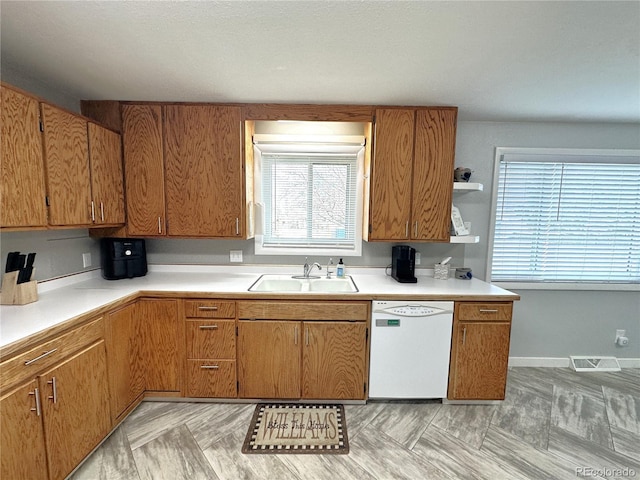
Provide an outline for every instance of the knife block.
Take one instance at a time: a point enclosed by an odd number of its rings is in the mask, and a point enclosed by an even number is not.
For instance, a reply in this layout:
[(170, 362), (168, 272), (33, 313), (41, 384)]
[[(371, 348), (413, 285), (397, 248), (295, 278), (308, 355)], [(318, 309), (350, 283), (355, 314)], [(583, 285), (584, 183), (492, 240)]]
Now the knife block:
[(37, 287), (37, 281), (33, 280), (25, 283), (17, 284), (18, 270), (3, 274), (2, 290), (0, 293), (0, 304), (5, 305), (23, 305), (34, 302), (38, 300)]

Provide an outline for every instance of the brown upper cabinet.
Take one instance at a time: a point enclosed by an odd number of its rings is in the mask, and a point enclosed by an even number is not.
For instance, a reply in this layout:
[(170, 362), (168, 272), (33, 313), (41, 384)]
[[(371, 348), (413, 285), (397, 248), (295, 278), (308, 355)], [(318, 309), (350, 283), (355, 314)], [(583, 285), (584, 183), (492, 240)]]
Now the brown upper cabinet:
[(240, 107), (207, 105), (166, 105), (165, 110), (165, 158), (167, 213), (170, 235), (236, 238), (244, 237), (243, 204), (242, 198), (244, 189), (242, 147), (242, 113)]
[(3, 84), (0, 88), (2, 97), (2, 187), (0, 201), (0, 227), (14, 230), (51, 227), (56, 228), (84, 226), (89, 227), (124, 224), (125, 220), (122, 163), (122, 148), (119, 134), (89, 121), (84, 117), (43, 102), (38, 98)]
[(120, 135), (99, 125), (89, 122), (88, 128), (91, 176), (91, 187), (93, 202), (92, 216), (95, 224), (125, 224), (125, 217), (123, 171), (121, 140)]
[(375, 118), (374, 151), (371, 169), (369, 215), (369, 225), (365, 232), (369, 240), (391, 241), (406, 240), (448, 242), (449, 238), (457, 112), (455, 107), (436, 108), (377, 108)]
[(166, 225), (163, 146), (162, 127), (162, 109), (160, 105), (146, 105), (124, 104), (122, 108), (122, 126), (125, 172), (127, 219), (127, 234), (133, 236), (159, 236), (166, 235)]
[(128, 222), (127, 233), (133, 236), (153, 236), (164, 235), (188, 237), (246, 238), (244, 166), (242, 136), (242, 112), (240, 107), (207, 105), (177, 105), (123, 104), (122, 111)]
[(49, 223), (54, 226), (81, 225), (90, 226), (93, 222), (87, 125), (87, 121), (83, 118), (49, 104), (41, 103), (44, 134), (44, 145), (45, 167), (49, 208)]
[(53, 226), (76, 226), (115, 225), (125, 223), (121, 144), (120, 135), (91, 122), (80, 116), (48, 104), (41, 103), (42, 113), (45, 168), (49, 206), (49, 224)]
[(46, 227), (47, 221), (45, 181), (40, 126), (39, 102), (36, 98), (2, 85), (0, 89), (1, 101), (1, 148), (2, 156), (0, 194), (0, 227), (5, 228)]

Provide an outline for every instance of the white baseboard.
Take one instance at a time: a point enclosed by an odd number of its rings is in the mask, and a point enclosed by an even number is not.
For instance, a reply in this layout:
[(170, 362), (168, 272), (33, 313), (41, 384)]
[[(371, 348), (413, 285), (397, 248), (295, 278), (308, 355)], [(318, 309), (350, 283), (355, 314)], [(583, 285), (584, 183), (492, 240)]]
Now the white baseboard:
[[(509, 357), (509, 367), (548, 367), (555, 368), (570, 367), (570, 362), (569, 357)], [(618, 358), (618, 362), (622, 368), (640, 368), (640, 358)]]

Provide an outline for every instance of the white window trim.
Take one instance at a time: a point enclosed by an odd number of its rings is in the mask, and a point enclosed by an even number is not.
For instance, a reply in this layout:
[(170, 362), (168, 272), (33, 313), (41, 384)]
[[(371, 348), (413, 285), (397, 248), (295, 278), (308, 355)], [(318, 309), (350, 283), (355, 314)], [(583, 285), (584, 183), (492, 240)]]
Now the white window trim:
[(593, 291), (640, 291), (640, 285), (628, 283), (597, 283), (575, 282), (501, 282), (491, 281), (497, 202), (498, 194), (497, 189), (500, 167), (500, 160), (504, 155), (515, 154), (550, 154), (617, 157), (640, 156), (640, 150), (630, 149), (584, 149), (562, 148), (537, 148), (515, 147), (496, 147), (494, 162), (494, 166), (492, 186), (490, 220), (487, 248), (485, 276), (486, 281), (503, 288), (521, 290), (570, 290)]
[(268, 247), (263, 246), (264, 212), (264, 206), (262, 202), (262, 173), (261, 169), (262, 165), (260, 151), (254, 147), (254, 194), (257, 201), (255, 205), (256, 212), (255, 217), (256, 230), (254, 238), (254, 255), (302, 256), (307, 255), (313, 255), (337, 257), (349, 257), (362, 256), (362, 221), (364, 213), (364, 147), (357, 154), (356, 192), (355, 231), (354, 249), (349, 249), (310, 247), (294, 247), (290, 246)]

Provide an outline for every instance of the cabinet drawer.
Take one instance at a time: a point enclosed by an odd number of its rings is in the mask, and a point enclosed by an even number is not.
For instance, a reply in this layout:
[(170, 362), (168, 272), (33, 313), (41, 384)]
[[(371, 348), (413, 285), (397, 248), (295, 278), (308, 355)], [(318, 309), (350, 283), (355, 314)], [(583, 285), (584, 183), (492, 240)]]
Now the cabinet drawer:
[(457, 320), (468, 321), (510, 321), (512, 317), (512, 302), (488, 302), (484, 303), (476, 302), (458, 302), (455, 307), (455, 315)]
[(269, 301), (239, 301), (238, 306), (238, 316), (242, 319), (263, 319), (286, 320), (335, 320), (366, 321), (369, 314), (369, 302), (342, 302), (338, 301), (318, 302), (291, 302)]
[(43, 369), (53, 365), (82, 347), (98, 339), (103, 338), (104, 332), (102, 316), (98, 319), (75, 329), (52, 340), (45, 342), (30, 350), (18, 355), (0, 364), (0, 388), (4, 388), (26, 378), (34, 376)]
[(189, 318), (235, 318), (235, 302), (231, 301), (203, 300), (185, 300), (185, 315)]
[(235, 360), (187, 360), (187, 376), (186, 397), (212, 397), (233, 398), (237, 397), (236, 364)]
[(196, 359), (210, 358), (229, 359), (235, 359), (236, 355), (236, 345), (235, 320), (219, 320), (215, 321), (207, 320), (186, 320), (186, 334), (187, 358)]

